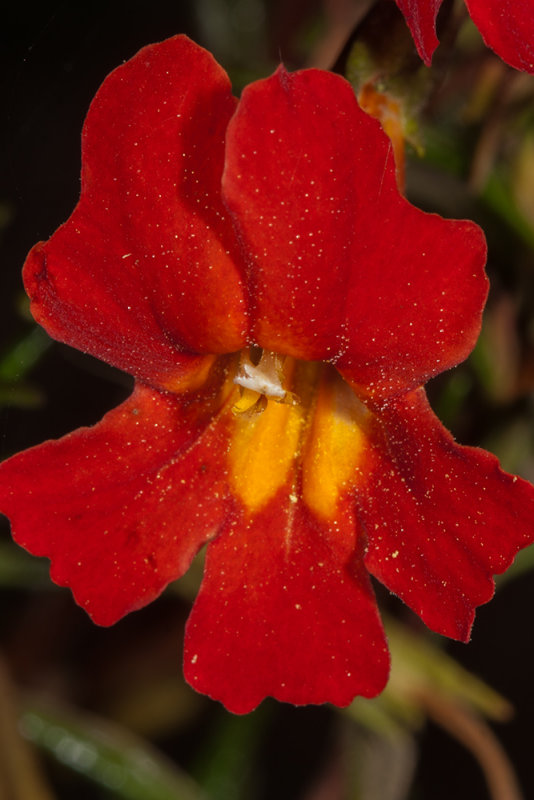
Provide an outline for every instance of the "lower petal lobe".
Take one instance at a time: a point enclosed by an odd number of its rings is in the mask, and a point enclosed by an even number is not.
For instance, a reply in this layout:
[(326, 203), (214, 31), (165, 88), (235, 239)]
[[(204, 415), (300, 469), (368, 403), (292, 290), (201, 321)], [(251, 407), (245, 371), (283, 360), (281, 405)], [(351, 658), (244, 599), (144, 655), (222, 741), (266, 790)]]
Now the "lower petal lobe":
[(51, 558), (51, 577), (56, 583), (70, 587), (78, 601), (98, 624), (112, 624), (124, 614), (149, 603), (173, 580), (184, 573), (199, 548), (217, 532), (227, 511), (228, 497), (225, 487), (224, 453), (226, 445), (224, 406), (219, 415), (216, 401), (211, 395), (178, 398), (138, 385), (129, 399), (108, 414), (94, 428), (82, 428), (56, 441), (50, 441), (13, 457), (0, 465), (0, 508), (11, 520), (14, 539), (34, 554)]
[(464, 641), (468, 641), (476, 607), (488, 601), (494, 593), (493, 575), (507, 570), (518, 550), (534, 541), (534, 487), (521, 479), (503, 472), (494, 456), (482, 450), (457, 445), (432, 412), (422, 389), (389, 404), (380, 414), (372, 435), (368, 480), (358, 497), (361, 518), (367, 531), (368, 547), (365, 563), (370, 572), (406, 603), (436, 632)]
[(363, 540), (355, 543), (355, 520), (349, 504), (331, 527), (320, 521), (298, 499), (299, 491), (284, 486), (263, 509), (253, 515), (237, 514), (227, 529), (208, 547), (204, 580), (187, 626), (184, 665), (186, 679), (196, 689), (218, 700), (234, 713), (247, 713), (268, 695), (295, 705), (330, 702), (340, 706), (347, 706), (356, 695), (374, 696), (383, 689), (388, 676), (389, 657), (371, 586), (362, 562)]

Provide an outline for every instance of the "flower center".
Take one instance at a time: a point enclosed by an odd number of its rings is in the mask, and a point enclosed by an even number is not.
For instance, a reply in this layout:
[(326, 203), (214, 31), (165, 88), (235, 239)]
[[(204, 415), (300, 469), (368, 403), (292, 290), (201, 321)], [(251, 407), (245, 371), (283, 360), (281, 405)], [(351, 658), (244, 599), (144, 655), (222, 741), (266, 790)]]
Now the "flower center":
[(242, 352), (235, 373), (230, 380), (234, 383), (233, 421), (229, 452), (230, 476), (234, 491), (243, 501), (247, 509), (253, 513), (263, 508), (281, 491), (286, 493), (291, 505), (301, 498), (308, 507), (320, 517), (331, 519), (339, 513), (344, 499), (364, 477), (363, 462), (366, 449), (366, 433), (372, 416), (334, 367), (318, 362), (307, 362), (253, 347)]

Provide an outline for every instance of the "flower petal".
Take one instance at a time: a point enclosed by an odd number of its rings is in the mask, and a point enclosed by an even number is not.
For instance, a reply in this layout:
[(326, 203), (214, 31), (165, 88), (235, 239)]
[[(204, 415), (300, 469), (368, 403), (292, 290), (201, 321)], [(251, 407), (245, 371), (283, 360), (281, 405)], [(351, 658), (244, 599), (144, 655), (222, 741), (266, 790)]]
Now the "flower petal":
[(450, 221), (417, 210), (401, 197), (397, 189), (390, 143), (377, 122), (360, 110), (350, 85), (339, 76), (311, 69), (291, 74), (280, 68), (273, 77), (248, 86), (229, 126), (223, 192), (236, 223), (249, 266), (252, 297), (252, 339), (262, 347), (305, 359), (333, 361), (361, 393), (388, 396), (418, 386), (429, 377), (463, 360), (474, 346), (488, 286), (484, 275), (485, 245), (482, 233), (473, 223)]
[(360, 512), (369, 540), (366, 564), (369, 571), (405, 602), (436, 632), (465, 641), (469, 638), (476, 607), (490, 600), (494, 591), (493, 575), (506, 570), (519, 550), (534, 541), (534, 488), (527, 482), (503, 472), (494, 456), (482, 450), (457, 445), (430, 409), (424, 391), (420, 390), (393, 402), (380, 413), (379, 422), (372, 436), (373, 444), (367, 488), (359, 497)]
[[(494, 50), (501, 58), (516, 69), (534, 73), (534, 0), (465, 0), (468, 9), (473, 21), (478, 28), (487, 46)], [(397, 5), (404, 15), (411, 32), (419, 54), (427, 66), (430, 66), (433, 53), (439, 43), (436, 34), (436, 18), (443, 0), (396, 0)]]
[(56, 583), (71, 587), (78, 602), (98, 624), (110, 624), (129, 611), (143, 606), (159, 595), (168, 583), (185, 572), (198, 549), (219, 530), (227, 506), (224, 470), (226, 438), (224, 417), (212, 422), (220, 401), (209, 395), (172, 396), (138, 385), (130, 398), (92, 428), (81, 429), (57, 441), (50, 441), (13, 457), (0, 465), (0, 508), (11, 520), (14, 539), (34, 554), (52, 559), (51, 577)]
[(418, 53), (426, 65), (430, 66), (433, 54), (439, 43), (436, 34), (436, 19), (443, 0), (396, 0), (397, 5), (404, 15), (414, 40)]
[(187, 626), (184, 661), (185, 678), (197, 690), (219, 700), (233, 713), (247, 713), (268, 695), (295, 704), (331, 702), (345, 707), (357, 695), (374, 696), (382, 690), (388, 678), (389, 660), (385, 641), (369, 579), (362, 565), (363, 540), (356, 541), (356, 523), (350, 507), (346, 506), (335, 527), (328, 527), (311, 515), (291, 491), (285, 488), (259, 513), (244, 519), (240, 517), (208, 547), (204, 581)]
[(365, 280), (352, 282), (347, 291), (347, 307), (352, 311), (347, 320), (347, 351), (336, 361), (336, 366), (361, 397), (385, 398), (416, 388), (434, 376), (464, 360), (472, 350), (479, 335), (488, 287), (485, 271), (486, 245), (482, 231), (473, 222), (445, 220), (434, 214), (424, 214), (399, 197), (393, 199), (393, 208), (388, 208), (384, 197), (382, 212), (387, 220), (388, 242), (380, 241), (380, 231), (375, 227), (376, 239), (361, 243), (358, 261), (368, 260), (372, 272)]
[(180, 376), (181, 351), (200, 353), (232, 352), (241, 348), (246, 327), (243, 288), (234, 250), (234, 237), (219, 195), (223, 166), (225, 129), (236, 105), (227, 76), (211, 55), (182, 35), (161, 43), (147, 47), (107, 77), (90, 107), (82, 137), (82, 195), (72, 216), (47, 243), (41, 243), (31, 252), (25, 268), (25, 280), (35, 318), (54, 337), (105, 360), (151, 383), (172, 387), (174, 371)]
[(519, 70), (534, 73), (534, 0), (465, 0), (471, 17), (478, 28), (486, 44), (498, 54), (507, 63)]

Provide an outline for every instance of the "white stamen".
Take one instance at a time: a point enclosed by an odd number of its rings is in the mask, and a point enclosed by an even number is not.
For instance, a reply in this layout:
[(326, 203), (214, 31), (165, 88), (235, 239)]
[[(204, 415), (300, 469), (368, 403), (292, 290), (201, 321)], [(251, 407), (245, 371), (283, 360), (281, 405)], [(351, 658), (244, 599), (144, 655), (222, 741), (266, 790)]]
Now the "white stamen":
[(277, 354), (264, 350), (258, 364), (253, 364), (247, 352), (242, 354), (238, 369), (233, 381), (236, 384), (269, 397), (281, 399), (285, 398), (287, 392), (282, 386), (281, 382), (282, 366), (280, 358)]

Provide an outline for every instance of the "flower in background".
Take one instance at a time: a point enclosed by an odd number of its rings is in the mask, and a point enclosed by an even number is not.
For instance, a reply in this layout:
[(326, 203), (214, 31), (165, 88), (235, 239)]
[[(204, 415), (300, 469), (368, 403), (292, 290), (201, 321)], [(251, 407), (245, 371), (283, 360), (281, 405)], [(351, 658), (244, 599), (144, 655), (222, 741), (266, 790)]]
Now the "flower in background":
[(506, 570), (518, 550), (534, 539), (534, 490), (528, 483), (504, 473), (490, 453), (457, 445), (430, 410), (422, 384), (468, 356), (478, 335), (486, 292), (484, 237), (474, 223), (447, 220), (415, 209), (398, 192), (390, 143), (377, 122), (361, 111), (347, 81), (320, 70), (284, 71), (249, 86), (237, 103), (223, 70), (207, 52), (181, 36), (144, 49), (108, 77), (92, 103), (84, 128), (81, 199), (69, 220), (29, 254), (23, 275), (36, 320), (54, 337), (131, 373), (137, 381), (132, 396), (97, 424), (14, 456), (0, 467), (0, 507), (11, 519), (14, 538), (33, 553), (50, 557), (52, 580), (69, 587), (96, 623), (107, 625), (150, 602), (187, 569), (196, 553), (208, 541), (203, 583), (187, 626), (184, 661), (187, 681), (236, 712), (249, 711), (268, 695), (297, 704), (329, 702), (346, 706), (356, 695), (375, 696), (388, 681), (388, 652), (369, 577), (373, 575), (407, 603), (436, 632), (467, 641), (476, 606), (489, 600), (494, 590), (492, 575)]
[[(503, 60), (518, 70), (534, 73), (534, 0), (465, 0), (470, 16), (480, 32), (487, 46), (494, 50)], [(395, 0), (405, 17), (420, 55), (426, 65), (430, 66), (432, 56), (439, 42), (436, 36), (436, 18), (443, 0)]]

